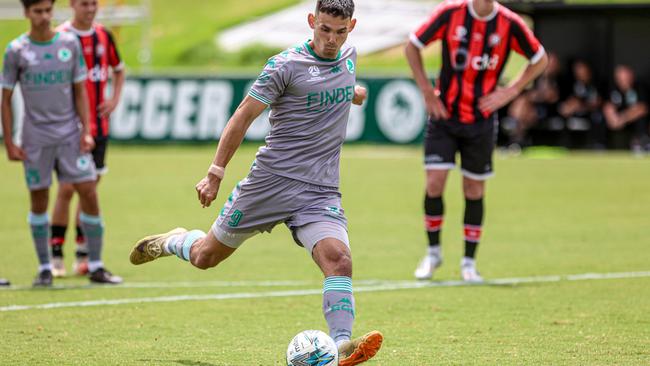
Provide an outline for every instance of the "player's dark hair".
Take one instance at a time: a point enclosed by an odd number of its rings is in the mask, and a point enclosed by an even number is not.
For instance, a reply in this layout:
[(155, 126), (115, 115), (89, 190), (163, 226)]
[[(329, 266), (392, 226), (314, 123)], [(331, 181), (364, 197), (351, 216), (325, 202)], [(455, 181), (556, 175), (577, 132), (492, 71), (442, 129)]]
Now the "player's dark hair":
[(317, 14), (320, 12), (326, 13), (335, 17), (340, 17), (344, 19), (352, 18), (355, 9), (354, 0), (317, 0), (316, 13)]
[[(28, 9), (32, 6), (46, 0), (20, 0), (24, 8), (24, 9)], [(53, 5), (55, 2), (55, 0), (50, 0)]]

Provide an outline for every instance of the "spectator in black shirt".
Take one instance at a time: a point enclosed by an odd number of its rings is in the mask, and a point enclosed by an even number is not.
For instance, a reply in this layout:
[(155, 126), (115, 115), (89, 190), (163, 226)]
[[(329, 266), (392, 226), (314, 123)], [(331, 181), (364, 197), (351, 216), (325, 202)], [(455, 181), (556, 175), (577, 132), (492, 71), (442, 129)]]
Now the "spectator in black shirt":
[(610, 133), (611, 141), (615, 147), (629, 146), (635, 151), (650, 150), (650, 139), (648, 136), (648, 101), (646, 92), (639, 84), (635, 82), (635, 75), (633, 70), (628, 66), (624, 65), (620, 65), (616, 67), (614, 74), (614, 87), (610, 94), (609, 100), (604, 105), (603, 111)]

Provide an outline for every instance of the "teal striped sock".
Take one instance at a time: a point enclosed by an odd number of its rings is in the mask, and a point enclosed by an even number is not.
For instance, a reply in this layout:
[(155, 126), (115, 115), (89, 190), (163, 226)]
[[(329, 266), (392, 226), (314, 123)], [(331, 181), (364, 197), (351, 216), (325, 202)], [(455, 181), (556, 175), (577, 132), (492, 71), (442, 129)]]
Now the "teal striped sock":
[(352, 293), (352, 280), (350, 277), (342, 276), (332, 276), (326, 278), (324, 282), (324, 288), (323, 292), (325, 293), (329, 291), (333, 291), (344, 292)]
[(205, 237), (206, 235), (204, 231), (198, 230), (193, 230), (186, 233), (174, 236), (169, 239), (166, 244), (166, 248), (168, 252), (175, 255), (179, 258), (185, 261), (190, 261), (190, 251), (192, 246), (196, 241)]
[(324, 282), (323, 299), (323, 310), (324, 316), (328, 324), (330, 336), (338, 343), (342, 341), (350, 339), (352, 332), (352, 328), (355, 316), (355, 302), (352, 290), (352, 282), (351, 277), (339, 276), (326, 277)]

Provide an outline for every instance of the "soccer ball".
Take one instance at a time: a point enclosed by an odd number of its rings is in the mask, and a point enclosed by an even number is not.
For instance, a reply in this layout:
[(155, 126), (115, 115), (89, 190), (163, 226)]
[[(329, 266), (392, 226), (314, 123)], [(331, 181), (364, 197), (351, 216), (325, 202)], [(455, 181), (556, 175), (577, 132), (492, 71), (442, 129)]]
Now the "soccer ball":
[(338, 366), (338, 349), (333, 339), (322, 331), (316, 330), (306, 330), (298, 334), (293, 338), (288, 347), (286, 356), (287, 362), (287, 366)]

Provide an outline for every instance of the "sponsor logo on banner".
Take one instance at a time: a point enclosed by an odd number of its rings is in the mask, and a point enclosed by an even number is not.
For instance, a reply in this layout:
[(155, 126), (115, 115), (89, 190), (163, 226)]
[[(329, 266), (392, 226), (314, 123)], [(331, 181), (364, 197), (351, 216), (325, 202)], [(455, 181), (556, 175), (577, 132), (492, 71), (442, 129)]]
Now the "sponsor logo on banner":
[(415, 84), (409, 81), (398, 80), (390, 82), (384, 86), (380, 92), (376, 102), (376, 117), (378, 126), (385, 136), (392, 142), (405, 143), (413, 142), (420, 136), (424, 128), (426, 120), (425, 106), (420, 93)]

